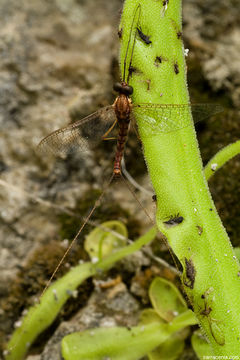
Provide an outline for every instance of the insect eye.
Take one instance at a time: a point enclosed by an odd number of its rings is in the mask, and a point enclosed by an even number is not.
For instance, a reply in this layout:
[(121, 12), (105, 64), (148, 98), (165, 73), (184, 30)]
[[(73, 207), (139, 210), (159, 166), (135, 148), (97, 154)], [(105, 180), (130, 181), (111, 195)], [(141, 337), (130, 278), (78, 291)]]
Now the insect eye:
[(133, 88), (125, 83), (118, 83), (118, 82), (114, 84), (113, 88), (115, 91), (128, 96), (132, 94), (133, 92)]
[(124, 87), (125, 93), (125, 94), (130, 95), (133, 93), (133, 88), (130, 86), (128, 85)]
[(118, 82), (113, 85), (113, 90), (117, 92), (121, 92), (122, 90), (122, 84)]

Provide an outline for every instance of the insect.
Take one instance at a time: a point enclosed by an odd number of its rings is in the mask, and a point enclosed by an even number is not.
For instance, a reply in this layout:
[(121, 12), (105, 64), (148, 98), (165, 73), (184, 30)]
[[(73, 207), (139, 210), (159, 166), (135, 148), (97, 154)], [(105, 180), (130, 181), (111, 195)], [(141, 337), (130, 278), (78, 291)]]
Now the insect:
[(181, 31), (178, 27), (177, 23), (172, 19), (170, 19), (170, 20), (175, 31), (177, 36), (177, 39), (182, 39), (182, 35), (183, 35)]
[(121, 29), (123, 28), (119, 29), (117, 33), (119, 38), (121, 39), (122, 37), (123, 29)]
[(190, 288), (191, 289), (195, 288), (194, 287), (195, 278), (196, 274), (196, 270), (194, 266), (193, 261), (190, 259), (185, 258), (185, 273), (186, 279), (184, 281), (184, 285)]
[(204, 303), (204, 310), (203, 308), (200, 312), (200, 315), (206, 317), (208, 321), (210, 331), (212, 336), (216, 342), (217, 343), (222, 346), (225, 344), (225, 339), (223, 331), (217, 323), (220, 321), (216, 319), (214, 319), (211, 315), (212, 309), (210, 305), (209, 304), (209, 296), (210, 294), (213, 290), (213, 288), (209, 288), (205, 293), (201, 295), (201, 299), (203, 299)]
[(177, 33), (177, 38), (180, 39), (182, 38), (182, 33), (183, 32), (179, 31)]
[(161, 13), (161, 14), (163, 18), (168, 7), (169, 1), (170, 0), (164, 0), (162, 1), (163, 7)]
[(161, 64), (163, 60), (161, 56), (156, 56), (155, 60), (154, 65), (158, 67), (159, 65), (160, 64)]
[(177, 75), (179, 72), (179, 67), (177, 63), (178, 62), (174, 63), (174, 71)]
[(157, 201), (157, 195), (155, 194), (153, 195), (152, 196), (152, 201), (155, 202)]
[(145, 43), (148, 45), (152, 43), (151, 39), (150, 41), (150, 36), (144, 34), (141, 29), (137, 27), (137, 29), (139, 36), (143, 41)]
[(132, 66), (130, 66), (128, 70), (130, 75), (130, 77), (131, 77), (133, 73), (137, 71), (137, 68)]
[(198, 234), (201, 235), (203, 231), (203, 228), (199, 225), (196, 226), (198, 230)]
[(178, 214), (174, 216), (171, 216), (169, 220), (165, 221), (164, 220), (164, 224), (169, 225), (176, 225), (182, 223), (184, 219), (181, 215), (180, 217), (178, 212)]

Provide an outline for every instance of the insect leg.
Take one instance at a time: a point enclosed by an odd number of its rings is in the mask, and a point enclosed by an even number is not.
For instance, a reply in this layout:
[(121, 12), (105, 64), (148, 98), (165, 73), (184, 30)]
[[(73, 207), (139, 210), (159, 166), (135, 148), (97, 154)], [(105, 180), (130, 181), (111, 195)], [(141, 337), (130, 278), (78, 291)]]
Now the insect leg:
[(107, 136), (112, 130), (115, 126), (117, 122), (117, 118), (112, 125), (102, 137), (102, 140), (111, 140), (116, 138), (106, 138)]

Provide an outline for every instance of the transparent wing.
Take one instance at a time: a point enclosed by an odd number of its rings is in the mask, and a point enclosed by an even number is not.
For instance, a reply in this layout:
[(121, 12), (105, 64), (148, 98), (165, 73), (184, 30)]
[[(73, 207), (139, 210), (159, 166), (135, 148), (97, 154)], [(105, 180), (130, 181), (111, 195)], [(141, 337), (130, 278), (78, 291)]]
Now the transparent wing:
[(133, 112), (136, 117), (142, 121), (146, 122), (150, 127), (146, 130), (152, 134), (160, 132), (164, 132), (166, 133), (178, 130), (188, 126), (191, 124), (189, 115), (187, 116), (191, 111), (192, 113), (194, 122), (196, 123), (224, 110), (220, 105), (216, 104), (154, 104), (145, 103), (141, 104), (133, 104)]
[(42, 153), (51, 153), (55, 155), (62, 155), (77, 151), (87, 151), (95, 147), (103, 138), (105, 134), (111, 127), (116, 119), (114, 110), (112, 106), (107, 106), (80, 120), (72, 124), (65, 127), (59, 129), (53, 132), (40, 141), (38, 146), (38, 150)]

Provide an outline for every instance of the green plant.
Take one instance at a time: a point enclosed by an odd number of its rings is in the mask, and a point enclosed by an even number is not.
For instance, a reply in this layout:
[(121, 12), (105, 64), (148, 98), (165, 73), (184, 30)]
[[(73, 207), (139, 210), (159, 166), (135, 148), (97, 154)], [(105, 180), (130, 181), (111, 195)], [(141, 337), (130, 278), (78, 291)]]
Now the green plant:
[[(239, 270), (239, 263), (234, 253), (225, 230), (218, 215), (210, 194), (204, 174), (199, 150), (193, 125), (191, 127), (191, 111), (183, 111), (178, 115), (172, 111), (171, 121), (185, 123), (182, 129), (168, 133), (154, 132), (146, 123), (144, 114), (136, 113), (139, 130), (144, 148), (144, 153), (152, 183), (157, 197), (157, 224), (160, 231), (166, 236), (171, 247), (181, 263), (184, 270), (182, 277), (184, 289), (192, 305), (203, 330), (210, 342), (214, 355), (240, 355), (240, 308), (236, 300), (239, 296), (240, 286), (238, 274)], [(149, 1), (141, 0), (141, 15), (138, 24), (144, 32), (151, 36), (152, 45), (148, 45), (141, 41), (136, 40), (133, 57), (132, 64), (139, 71), (132, 74), (130, 83), (134, 89), (132, 98), (134, 103), (146, 103), (181, 104), (190, 103), (187, 88), (183, 43), (180, 36), (181, 30), (181, 1), (153, 1), (149, 6)], [(120, 27), (122, 28), (121, 66), (122, 72), (131, 24), (128, 19), (132, 18), (139, 1), (135, 0), (126, 0)], [(170, 218), (177, 213), (184, 220), (175, 226), (166, 226), (165, 218)], [(162, 117), (167, 116), (153, 111), (149, 115), (157, 124), (161, 124)], [(228, 157), (226, 150), (222, 152), (223, 157), (221, 164), (234, 154), (233, 145), (229, 148), (233, 151)], [(157, 56), (165, 60), (156, 65)], [(239, 142), (234, 147), (239, 151)], [(209, 166), (206, 171), (209, 178)], [(131, 63), (128, 55), (127, 64)], [(146, 86), (147, 81), (150, 86)], [(221, 154), (216, 155), (220, 158)]]
[(170, 282), (161, 278), (155, 278), (152, 283), (149, 290), (149, 294), (153, 308), (146, 309), (142, 312), (139, 325), (131, 328), (120, 328), (122, 327), (93, 329), (68, 335), (62, 340), (62, 354), (65, 360), (73, 360), (77, 359), (92, 360), (112, 359), (119, 360), (136, 360), (147, 354), (150, 360), (176, 360), (183, 350), (184, 346), (184, 339), (188, 336), (189, 330), (188, 326), (196, 324), (197, 321), (192, 311), (187, 309), (187, 306), (178, 289)]
[(127, 233), (125, 226), (121, 223), (116, 221), (110, 221), (102, 224), (99, 228), (93, 230), (86, 239), (85, 245), (87, 249), (91, 246), (96, 249), (97, 254), (104, 254), (98, 258), (90, 250), (90, 255), (93, 255), (92, 262), (87, 262), (79, 265), (73, 268), (64, 276), (60, 279), (54, 282), (46, 291), (41, 298), (39, 303), (30, 309), (25, 317), (21, 321), (21, 326), (15, 330), (7, 346), (5, 360), (19, 360), (23, 359), (31, 345), (40, 333), (44, 331), (54, 320), (67, 300), (72, 296), (79, 285), (85, 280), (101, 271), (105, 271), (111, 268), (116, 262), (138, 250), (144, 245), (150, 242), (156, 235), (156, 228), (151, 229), (132, 244), (127, 246), (124, 243)]

